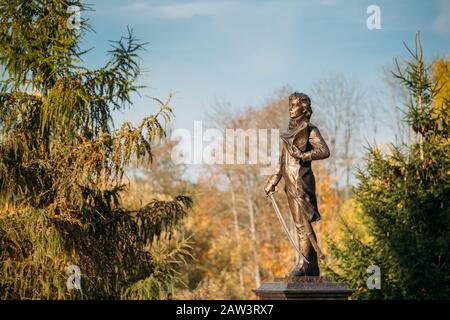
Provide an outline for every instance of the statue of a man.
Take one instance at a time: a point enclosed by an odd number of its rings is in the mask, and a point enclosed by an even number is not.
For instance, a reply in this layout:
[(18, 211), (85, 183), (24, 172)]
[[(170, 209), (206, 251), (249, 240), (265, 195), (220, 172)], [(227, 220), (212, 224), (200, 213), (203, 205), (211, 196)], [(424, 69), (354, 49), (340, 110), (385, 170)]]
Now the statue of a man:
[(299, 246), (301, 252), (308, 262), (299, 255), (297, 262), (289, 276), (319, 276), (319, 270), (317, 256), (321, 254), (316, 242), (316, 236), (310, 223), (320, 219), (315, 192), (315, 180), (311, 165), (312, 161), (328, 158), (330, 154), (328, 146), (322, 137), (317, 127), (309, 123), (312, 112), (310, 98), (305, 94), (295, 92), (289, 96), (289, 104), (290, 120), (288, 130), (280, 135), (283, 143), (279, 164), (275, 173), (269, 178), (264, 190), (268, 194), (275, 192), (275, 188), (283, 176), (285, 183), (285, 191), (290, 209), (296, 228)]

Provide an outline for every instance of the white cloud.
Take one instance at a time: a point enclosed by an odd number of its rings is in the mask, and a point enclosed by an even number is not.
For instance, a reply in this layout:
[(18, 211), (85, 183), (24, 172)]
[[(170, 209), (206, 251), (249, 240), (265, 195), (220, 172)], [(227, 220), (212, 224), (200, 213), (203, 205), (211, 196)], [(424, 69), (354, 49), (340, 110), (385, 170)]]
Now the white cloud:
[(135, 13), (144, 14), (155, 18), (164, 19), (185, 19), (197, 16), (213, 16), (230, 6), (231, 2), (222, 1), (208, 2), (202, 1), (204, 2), (196, 2), (180, 3), (164, 5), (153, 5), (141, 2), (136, 2), (125, 7), (125, 10)]
[(446, 0), (440, 0), (439, 3), (439, 9), (438, 7), (439, 12), (434, 22), (434, 26), (436, 30), (440, 33), (445, 34), (450, 34), (450, 1)]

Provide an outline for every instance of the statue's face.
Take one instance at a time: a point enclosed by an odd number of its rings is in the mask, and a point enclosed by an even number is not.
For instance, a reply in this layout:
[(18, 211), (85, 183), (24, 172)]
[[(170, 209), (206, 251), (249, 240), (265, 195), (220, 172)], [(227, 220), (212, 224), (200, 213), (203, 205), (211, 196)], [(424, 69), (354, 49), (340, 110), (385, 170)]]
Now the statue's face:
[(290, 116), (291, 118), (295, 118), (301, 115), (302, 113), (302, 106), (300, 102), (300, 99), (296, 98), (289, 100), (289, 108)]

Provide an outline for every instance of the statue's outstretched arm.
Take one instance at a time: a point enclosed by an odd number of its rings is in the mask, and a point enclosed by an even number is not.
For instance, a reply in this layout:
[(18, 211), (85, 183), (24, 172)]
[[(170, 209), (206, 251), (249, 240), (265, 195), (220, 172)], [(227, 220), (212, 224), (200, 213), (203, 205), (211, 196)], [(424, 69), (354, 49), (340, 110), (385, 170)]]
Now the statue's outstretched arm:
[(267, 182), (265, 188), (266, 193), (274, 192), (274, 190), (277, 185), (281, 179), (282, 177), (281, 167), (282, 163), (283, 155), (283, 151), (282, 149), (279, 159), (278, 164), (274, 173), (274, 174), (269, 177)]

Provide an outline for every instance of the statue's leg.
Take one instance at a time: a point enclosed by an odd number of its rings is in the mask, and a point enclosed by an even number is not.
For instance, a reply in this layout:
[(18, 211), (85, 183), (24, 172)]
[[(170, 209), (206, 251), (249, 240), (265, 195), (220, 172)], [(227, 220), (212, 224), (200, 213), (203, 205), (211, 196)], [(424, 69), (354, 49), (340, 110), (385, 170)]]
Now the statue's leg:
[[(319, 276), (319, 270), (318, 266), (317, 255), (315, 251), (312, 247), (311, 243), (306, 232), (307, 228), (305, 227), (304, 223), (310, 223), (307, 218), (303, 219), (301, 209), (300, 207), (291, 194), (287, 194), (288, 201), (290, 209), (296, 228), (299, 245), (301, 251), (308, 260), (309, 262), (307, 264), (306, 260), (302, 266), (300, 262), (301, 260), (298, 256), (298, 263), (295, 269), (292, 274), (293, 275)], [(314, 232), (311, 225), (312, 236), (315, 238)]]
[[(320, 274), (318, 263), (318, 257), (316, 252), (312, 246), (311, 242), (306, 234), (306, 230), (303, 235), (305, 235), (303, 240), (301, 241), (300, 246), (301, 250), (303, 250), (303, 247), (308, 248), (308, 253), (307, 258), (310, 262), (307, 269), (306, 274), (309, 276), (319, 276)], [(305, 223), (308, 223), (310, 227), (309, 229), (311, 230), (312, 234), (311, 236), (317, 241), (317, 239), (315, 233), (311, 224), (312, 223), (308, 221)]]

